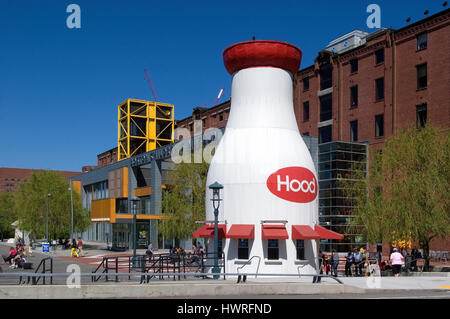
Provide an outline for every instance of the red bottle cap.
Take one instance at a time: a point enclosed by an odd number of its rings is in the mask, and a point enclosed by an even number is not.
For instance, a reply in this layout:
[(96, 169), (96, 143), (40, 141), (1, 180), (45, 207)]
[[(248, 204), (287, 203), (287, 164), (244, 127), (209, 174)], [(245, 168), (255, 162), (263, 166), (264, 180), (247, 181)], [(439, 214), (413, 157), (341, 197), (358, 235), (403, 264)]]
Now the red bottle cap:
[(292, 74), (296, 73), (300, 66), (302, 54), (301, 50), (295, 46), (286, 42), (266, 40), (256, 40), (252, 41), (249, 41), (237, 43), (230, 46), (223, 51), (223, 58), (225, 67), (230, 74), (245, 68), (267, 66), (281, 68), (288, 71)]

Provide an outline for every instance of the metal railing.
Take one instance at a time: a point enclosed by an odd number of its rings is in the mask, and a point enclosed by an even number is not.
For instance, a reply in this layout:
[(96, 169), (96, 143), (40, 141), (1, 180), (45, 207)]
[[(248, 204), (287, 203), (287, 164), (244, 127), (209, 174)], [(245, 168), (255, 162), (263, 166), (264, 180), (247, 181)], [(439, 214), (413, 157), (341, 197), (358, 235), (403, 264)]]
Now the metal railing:
[(299, 265), (297, 268), (297, 270), (299, 277), (300, 279), (301, 277), (300, 269), (301, 269), (308, 264), (301, 264), (303, 265)]
[[(214, 261), (214, 254), (210, 253), (201, 255), (171, 254), (155, 254), (151, 256), (145, 255), (137, 255), (135, 259), (133, 256), (111, 256), (103, 257), (102, 261), (92, 273), (92, 282), (97, 282), (100, 278), (105, 277), (105, 281), (109, 281), (109, 276), (116, 276), (115, 281), (118, 283), (120, 270), (127, 270), (129, 281), (131, 278), (131, 273), (142, 273), (141, 278), (141, 284), (145, 281), (148, 283), (150, 279), (157, 277), (162, 280), (166, 277), (180, 280), (182, 276), (186, 277), (186, 275), (180, 275), (190, 269), (194, 268), (204, 276), (207, 274), (206, 270), (214, 265), (209, 263), (210, 260)], [(222, 253), (219, 260), (220, 262), (219, 266), (225, 273), (225, 255)], [(114, 270), (114, 274), (110, 273)]]
[(423, 263), (420, 267), (417, 263), (418, 261), (422, 261), (424, 264), (425, 260), (422, 258), (417, 258), (413, 259), (405, 258), (405, 262), (403, 266), (402, 267), (402, 271), (407, 273), (411, 272), (412, 268), (418, 268), (416, 269), (420, 272), (423, 272), (424, 265)]
[[(46, 282), (46, 275), (48, 271), (51, 274), (53, 274), (53, 258), (51, 257), (46, 257), (41, 260), (38, 266), (34, 272), (35, 276), (31, 276), (27, 273), (28, 275), (21, 275), (19, 278), (19, 284), (25, 283), (22, 281), (23, 277), (24, 276), (28, 277), (26, 283), (29, 284), (31, 278), (32, 285), (37, 285), (42, 277), (43, 283), (45, 286)], [(53, 276), (50, 276), (50, 283), (52, 286), (53, 282)]]
[[(271, 277), (298, 277), (298, 274), (289, 274), (281, 273), (283, 274), (272, 273), (268, 274), (268, 273), (220, 273), (215, 274), (213, 273), (201, 273), (197, 272), (195, 273), (189, 272), (185, 273), (181, 272), (176, 274), (177, 276), (192, 277), (212, 278), (217, 275), (227, 277), (225, 276), (232, 277), (241, 275), (250, 276)], [(68, 272), (66, 273), (0, 273), (0, 277), (18, 277), (16, 276), (24, 277), (33, 278), (44, 277), (42, 278), (50, 277), (51, 280), (54, 277), (65, 277), (74, 276), (73, 272)], [(96, 276), (115, 276), (119, 277), (123, 276), (141, 278), (143, 273), (122, 273), (100, 273)], [(340, 280), (330, 275), (318, 274), (302, 274), (302, 276), (317, 278), (330, 278), (337, 281), (342, 284)], [(92, 277), (92, 273), (80, 273), (76, 276), (85, 277)], [(152, 276), (158, 277), (163, 276), (167, 276), (167, 274), (161, 273), (156, 273)]]
[[(244, 268), (245, 266), (249, 265), (254, 258), (258, 258), (258, 264), (255, 278), (257, 278), (257, 273), (258, 275), (261, 259), (261, 257), (256, 255), (254, 256), (253, 256), (248, 260), (241, 266), (237, 268), (238, 277), (237, 282), (238, 284), (241, 280), (241, 275), (239, 274), (239, 270)], [(247, 275), (242, 276), (243, 282), (246, 282)]]
[[(110, 271), (114, 271), (115, 274), (119, 273), (119, 270), (123, 269), (127, 269), (129, 275), (133, 269), (134, 270), (133, 260), (133, 256), (104, 256), (101, 262), (98, 266), (92, 273), (92, 277), (91, 278), (92, 282), (98, 281), (104, 274), (106, 282), (110, 281), (109, 276), (116, 277), (114, 281), (118, 282), (119, 278), (117, 275), (112, 275)], [(127, 266), (120, 266), (124, 264)], [(100, 274), (97, 272), (101, 270)]]

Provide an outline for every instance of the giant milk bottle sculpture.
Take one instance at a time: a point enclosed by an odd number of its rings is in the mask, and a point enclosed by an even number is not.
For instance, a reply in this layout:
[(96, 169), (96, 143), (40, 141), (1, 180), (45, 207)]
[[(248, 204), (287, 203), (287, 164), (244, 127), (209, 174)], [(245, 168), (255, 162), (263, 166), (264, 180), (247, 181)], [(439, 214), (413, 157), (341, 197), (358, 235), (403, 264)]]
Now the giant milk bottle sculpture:
[[(258, 255), (261, 259), (258, 269), (260, 273), (297, 273), (300, 266), (302, 273), (315, 273), (318, 244), (316, 240), (305, 241), (305, 257), (303, 261), (296, 260), (296, 241), (291, 238), (291, 225), (308, 225), (314, 229), (314, 224), (318, 223), (318, 181), (311, 155), (299, 132), (293, 108), (293, 75), (299, 69), (302, 53), (298, 48), (288, 43), (275, 41), (251, 41), (234, 44), (223, 51), (223, 55), (225, 67), (232, 76), (231, 108), (225, 132), (217, 148), (208, 172), (207, 187), (216, 181), (224, 186), (221, 193), (222, 201), (219, 210), (219, 223), (226, 221), (228, 230), (233, 225), (254, 225), (254, 236), (248, 240), (250, 258)], [(277, 241), (279, 258), (274, 260), (268, 256), (268, 246), (275, 243), (262, 235), (262, 227), (272, 225), (285, 226), (288, 238), (282, 238)], [(245, 261), (239, 261), (237, 251), (238, 239), (223, 239), (227, 272), (235, 272)], [(214, 210), (211, 203), (212, 191), (207, 188), (206, 197), (206, 220), (214, 220)], [(244, 270), (248, 272), (256, 271), (258, 260), (254, 259)], [(209, 240), (208, 250), (212, 253), (214, 240)]]

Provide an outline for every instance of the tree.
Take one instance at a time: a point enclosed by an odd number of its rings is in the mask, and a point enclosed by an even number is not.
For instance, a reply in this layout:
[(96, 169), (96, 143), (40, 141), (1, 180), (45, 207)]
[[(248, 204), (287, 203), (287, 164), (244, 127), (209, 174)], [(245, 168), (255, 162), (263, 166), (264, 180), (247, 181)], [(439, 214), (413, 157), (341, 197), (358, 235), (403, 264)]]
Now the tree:
[(5, 192), (0, 194), (0, 239), (12, 237), (14, 236), (14, 231), (11, 225), (17, 218), (17, 213), (15, 209), (15, 204), (14, 193), (10, 192)]
[(378, 242), (382, 240), (391, 244), (398, 240), (414, 240), (424, 252), (425, 270), (429, 270), (429, 246), (432, 239), (437, 237), (444, 239), (450, 235), (450, 140), (448, 134), (441, 134), (438, 129), (427, 125), (426, 127), (419, 129), (412, 127), (401, 130), (397, 135), (386, 140), (382, 152), (376, 152), (371, 155), (369, 172), (366, 176), (360, 171), (355, 174), (356, 183), (347, 183), (348, 195), (353, 197), (356, 203), (354, 214), (353, 225), (361, 225), (363, 233), (369, 242)]
[(181, 239), (189, 237), (198, 227), (194, 221), (204, 220), (205, 216), (205, 205), (206, 181), (209, 164), (204, 162), (200, 163), (183, 163), (176, 164), (171, 172), (171, 184), (163, 194), (162, 205), (162, 214), (166, 217), (161, 224), (160, 229), (161, 233), (170, 238), (177, 238)]
[[(20, 228), (26, 231), (32, 232), (35, 236), (43, 238), (46, 234), (47, 194), (51, 195), (48, 199), (48, 229), (49, 237), (56, 239), (59, 238), (68, 238), (71, 230), (71, 211), (70, 190), (69, 192), (70, 183), (56, 172), (48, 171), (40, 171), (39, 173), (33, 172), (29, 182), (20, 184), (19, 190), (15, 193), (15, 206), (18, 213)], [(73, 192), (73, 209), (74, 231), (79, 232), (85, 231), (90, 224), (89, 211), (81, 207), (81, 199), (78, 193)]]

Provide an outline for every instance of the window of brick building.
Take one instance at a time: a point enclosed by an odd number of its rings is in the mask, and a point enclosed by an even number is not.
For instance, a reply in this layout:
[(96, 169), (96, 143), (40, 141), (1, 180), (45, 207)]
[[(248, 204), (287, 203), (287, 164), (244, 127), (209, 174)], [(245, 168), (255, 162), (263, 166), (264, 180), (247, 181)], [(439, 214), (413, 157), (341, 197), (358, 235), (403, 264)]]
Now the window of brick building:
[(384, 99), (384, 77), (375, 80), (375, 98), (377, 101), (380, 100)]
[(320, 90), (324, 90), (332, 87), (332, 66), (330, 65), (326, 65), (320, 69)]
[(358, 121), (356, 120), (350, 122), (350, 141), (353, 142), (357, 142), (358, 140)]
[(329, 125), (321, 127), (318, 130), (319, 139), (318, 144), (330, 142), (332, 141), (332, 125)]
[(350, 88), (350, 107), (352, 108), (356, 108), (358, 105), (358, 86), (356, 85), (351, 87)]
[(351, 73), (356, 73), (358, 70), (358, 59), (354, 59), (350, 60), (350, 73), (353, 74)]
[(417, 73), (417, 89), (422, 89), (427, 87), (427, 64), (425, 63), (417, 66), (416, 65)]
[(427, 48), (427, 32), (420, 34), (417, 37), (417, 50), (422, 50)]
[(303, 120), (304, 122), (309, 121), (309, 101), (307, 101), (303, 103)]
[(416, 106), (416, 122), (417, 128), (422, 128), (425, 126), (427, 119), (427, 103)]
[(375, 137), (380, 137), (384, 136), (384, 114), (380, 114), (375, 116)]
[(384, 62), (384, 48), (382, 49), (376, 50), (375, 53), (375, 64), (377, 65)]
[(224, 117), (223, 119), (223, 113), (219, 113), (219, 121), (223, 121)]
[(309, 90), (309, 77), (304, 77), (302, 81), (303, 81), (303, 90), (306, 91), (304, 90)]
[(332, 119), (332, 94), (326, 94), (328, 95), (321, 96), (320, 99), (320, 121), (326, 121)]

